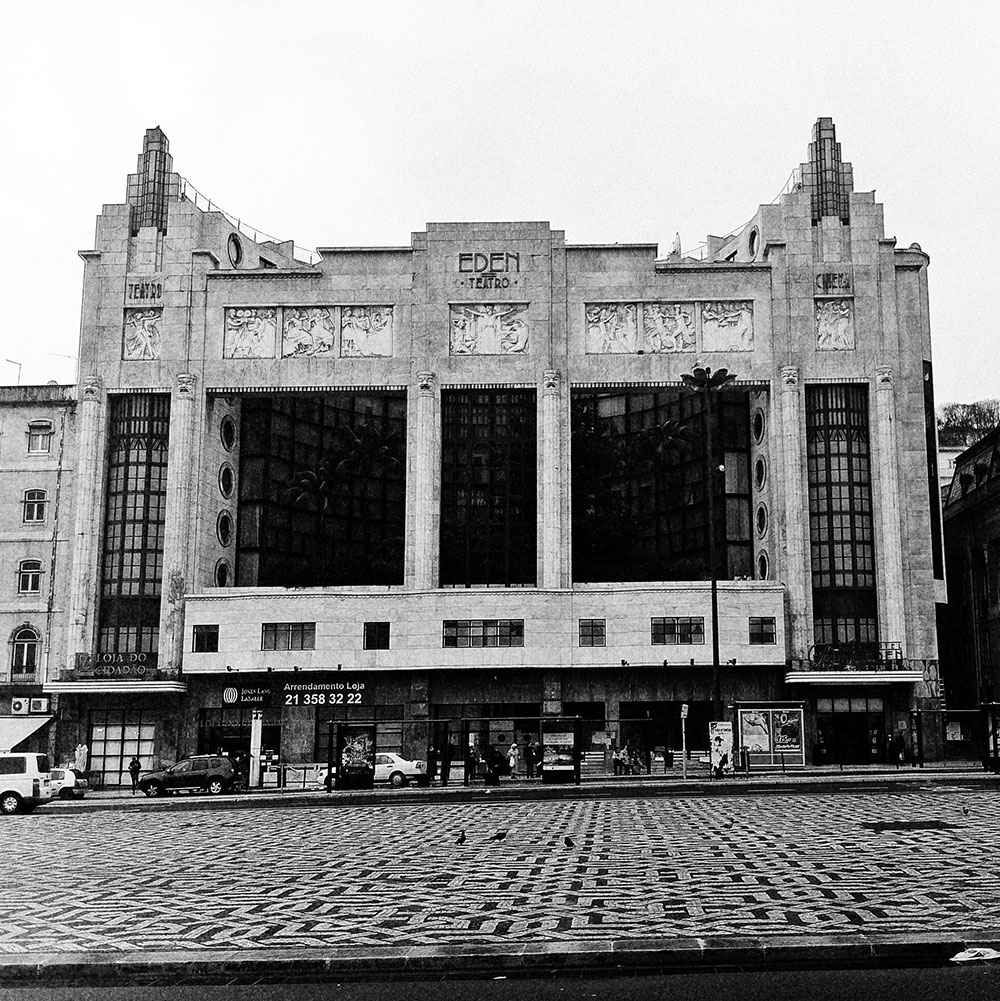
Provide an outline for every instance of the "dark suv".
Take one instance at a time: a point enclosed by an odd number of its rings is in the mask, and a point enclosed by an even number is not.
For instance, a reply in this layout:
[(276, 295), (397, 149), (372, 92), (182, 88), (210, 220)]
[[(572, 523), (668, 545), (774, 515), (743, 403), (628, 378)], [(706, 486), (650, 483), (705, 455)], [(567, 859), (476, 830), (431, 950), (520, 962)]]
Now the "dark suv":
[(232, 763), (228, 758), (219, 756), (199, 755), (183, 759), (166, 769), (148, 773), (139, 781), (139, 788), (146, 796), (153, 797), (163, 795), (168, 792), (205, 790), (212, 794), (219, 794), (230, 791), (234, 781), (234, 771)]

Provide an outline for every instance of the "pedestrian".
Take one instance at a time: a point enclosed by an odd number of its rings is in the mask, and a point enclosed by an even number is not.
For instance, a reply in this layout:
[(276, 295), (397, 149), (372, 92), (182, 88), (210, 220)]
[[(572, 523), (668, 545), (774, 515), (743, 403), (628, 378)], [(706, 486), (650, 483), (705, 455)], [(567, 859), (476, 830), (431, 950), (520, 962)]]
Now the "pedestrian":
[(432, 783), (436, 777), (438, 765), (438, 750), (432, 742), (428, 747), (427, 758), (428, 782)]
[(524, 751), (524, 759), (526, 771), (526, 777), (532, 780), (535, 776), (535, 770), (537, 759), (537, 744), (535, 740), (529, 738)]
[(494, 744), (487, 744), (485, 755), (485, 764), (486, 768), (485, 783), (487, 786), (500, 785), (500, 775), (504, 762), (503, 756)]
[(612, 753), (613, 775), (618, 776), (622, 774), (622, 761), (621, 750), (617, 746), (613, 748)]
[(134, 796), (138, 788), (139, 775), (140, 775), (142, 768), (141, 762), (137, 756), (133, 756), (127, 766), (131, 779), (132, 787), (131, 791)]
[(516, 778), (519, 755), (519, 748), (516, 739), (513, 739), (507, 752), (507, 756), (508, 774)]

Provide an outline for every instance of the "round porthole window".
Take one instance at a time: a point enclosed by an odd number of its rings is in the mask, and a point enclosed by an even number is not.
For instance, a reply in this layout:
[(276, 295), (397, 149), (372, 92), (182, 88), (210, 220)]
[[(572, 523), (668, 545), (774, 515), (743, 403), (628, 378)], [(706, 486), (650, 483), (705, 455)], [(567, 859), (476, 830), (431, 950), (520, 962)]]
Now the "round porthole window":
[(761, 408), (754, 411), (752, 419), (752, 432), (755, 443), (762, 443), (766, 430), (766, 424), (764, 411)]
[(220, 468), (219, 479), (219, 486), (223, 497), (227, 498), (231, 497), (234, 491), (235, 481), (235, 474), (232, 466), (227, 463)]
[(754, 479), (756, 487), (759, 490), (763, 488), (766, 482), (767, 473), (765, 459), (759, 456), (755, 463), (754, 470)]
[(768, 514), (766, 506), (762, 504), (757, 507), (755, 519), (758, 535), (762, 536), (766, 533), (768, 526)]
[(220, 435), (223, 446), (228, 451), (232, 450), (236, 441), (236, 426), (234, 421), (231, 417), (227, 416), (222, 419), (220, 427)]
[(764, 580), (768, 579), (769, 569), (769, 560), (766, 552), (762, 552), (758, 555), (757, 564), (757, 579)]
[(239, 266), (243, 258), (243, 251), (241, 242), (239, 238), (234, 232), (229, 235), (227, 247), (229, 259), (234, 268)]
[(228, 587), (230, 582), (230, 569), (227, 560), (219, 560), (216, 565), (215, 572), (215, 582), (217, 587)]
[(759, 233), (756, 227), (751, 229), (748, 239), (748, 253), (751, 258), (757, 257), (756, 256), (759, 245)]
[(228, 512), (224, 511), (219, 514), (217, 521), (217, 537), (222, 546), (228, 546), (232, 540), (233, 526), (231, 515)]

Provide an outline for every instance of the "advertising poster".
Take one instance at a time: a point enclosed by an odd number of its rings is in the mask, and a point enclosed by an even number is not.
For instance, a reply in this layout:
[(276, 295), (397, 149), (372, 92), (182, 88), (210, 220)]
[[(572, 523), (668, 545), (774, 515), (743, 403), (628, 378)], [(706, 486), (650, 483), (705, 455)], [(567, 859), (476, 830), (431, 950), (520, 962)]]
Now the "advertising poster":
[(802, 710), (792, 709), (771, 709), (773, 741), (775, 753), (794, 754), (801, 754), (803, 750), (803, 715)]
[(375, 731), (373, 726), (345, 725), (339, 728), (338, 743), (342, 742), (339, 751), (336, 774), (336, 785), (337, 789), (370, 788), (374, 785), (375, 759)]
[(740, 734), (740, 746), (746, 748), (751, 754), (769, 754), (771, 749), (771, 731), (770, 710), (740, 710), (739, 714)]
[(733, 759), (733, 724), (729, 721), (711, 721), (709, 727), (710, 765), (715, 776), (732, 775), (734, 770)]

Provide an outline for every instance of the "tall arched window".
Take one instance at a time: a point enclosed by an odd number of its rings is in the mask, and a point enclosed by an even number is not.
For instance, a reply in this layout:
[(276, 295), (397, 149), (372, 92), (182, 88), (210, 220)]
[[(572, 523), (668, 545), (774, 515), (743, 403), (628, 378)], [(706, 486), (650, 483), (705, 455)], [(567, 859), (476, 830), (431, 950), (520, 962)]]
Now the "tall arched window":
[(45, 490), (25, 490), (23, 508), (23, 523), (36, 523), (45, 521), (45, 511), (47, 495)]
[(33, 628), (26, 626), (18, 629), (13, 635), (11, 669), (13, 674), (35, 674), (38, 660), (39, 636)]
[(19, 563), (18, 586), (18, 592), (24, 594), (36, 594), (40, 592), (41, 561), (36, 560), (24, 560)]

